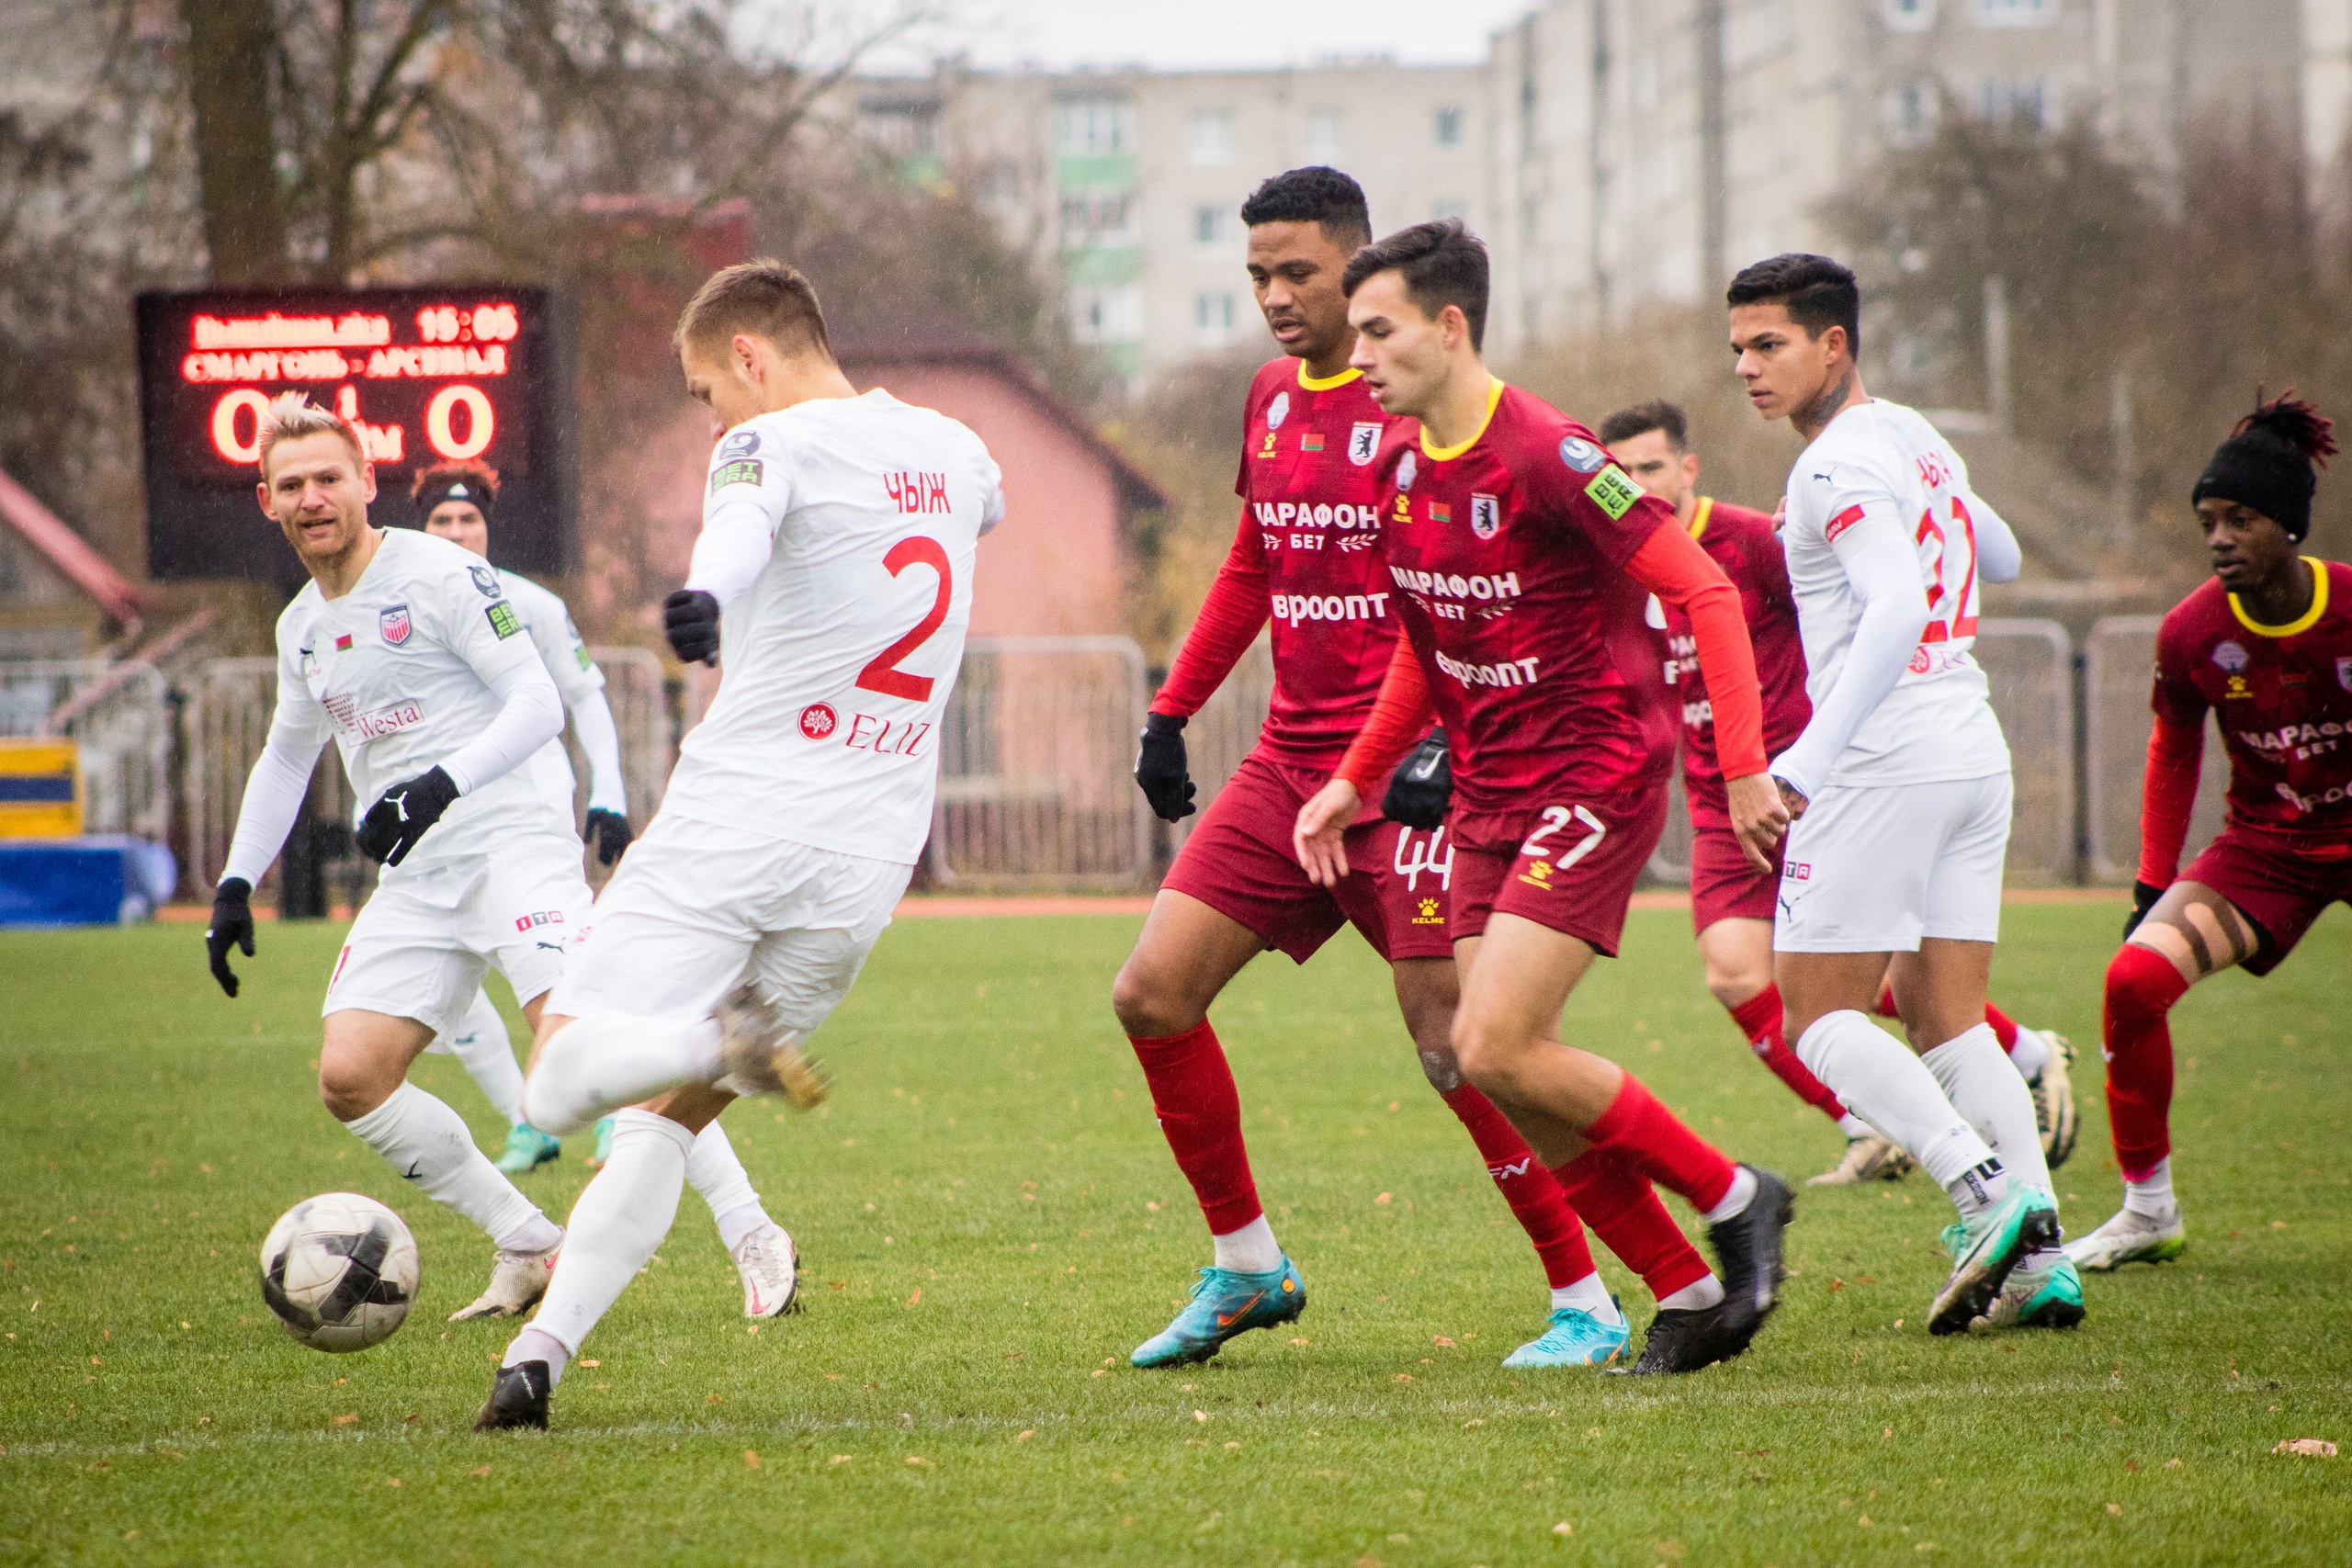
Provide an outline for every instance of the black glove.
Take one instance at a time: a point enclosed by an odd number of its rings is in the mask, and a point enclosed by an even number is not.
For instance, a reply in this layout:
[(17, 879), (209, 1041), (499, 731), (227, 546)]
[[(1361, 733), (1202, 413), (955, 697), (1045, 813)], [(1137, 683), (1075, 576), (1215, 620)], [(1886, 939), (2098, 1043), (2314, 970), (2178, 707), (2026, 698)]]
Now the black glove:
[(237, 997), (240, 981), (226, 961), (232, 946), (240, 947), (246, 957), (254, 955), (254, 926), (249, 905), (250, 885), (241, 877), (229, 877), (218, 886), (206, 941), (211, 973), (228, 997)]
[(1133, 773), (1155, 816), (1172, 823), (1194, 813), (1196, 787), (1189, 778), (1186, 748), (1182, 733), (1186, 721), (1183, 717), (1149, 711), (1139, 737), (1139, 749)]
[(682, 589), (670, 594), (663, 603), (664, 630), (672, 649), (682, 663), (700, 662), (716, 667), (719, 647), (720, 609), (714, 596), (705, 591)]
[(442, 768), (436, 766), (423, 774), (391, 786), (366, 813), (354, 837), (356, 847), (372, 860), (398, 867), (425, 831), (434, 825), (458, 796), (457, 786)]
[(618, 859), (634, 839), (627, 818), (623, 814), (602, 808), (591, 808), (586, 818), (586, 836), (594, 848), (600, 863), (610, 866)]
[(1444, 823), (1450, 805), (1452, 784), (1448, 739), (1442, 727), (1435, 728), (1397, 764), (1380, 804), (1383, 816), (1406, 827), (1432, 832)]
[(2162, 897), (2166, 889), (2135, 879), (2132, 890), (2133, 908), (2124, 923), (2122, 934), (2125, 939), (2130, 937)]

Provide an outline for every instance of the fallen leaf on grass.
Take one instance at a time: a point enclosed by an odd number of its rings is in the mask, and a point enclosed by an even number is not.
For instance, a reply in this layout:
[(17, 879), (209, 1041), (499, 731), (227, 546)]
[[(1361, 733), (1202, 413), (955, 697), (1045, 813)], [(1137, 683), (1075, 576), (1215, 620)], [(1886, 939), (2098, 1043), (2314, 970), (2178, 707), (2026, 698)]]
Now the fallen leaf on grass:
[(2120, 1516), (2122, 1511), (2121, 1506), (2119, 1503), (2109, 1502), (2105, 1505), (2107, 1512), (2111, 1516)]
[(1432, 1336), (1432, 1342), (1434, 1346), (1444, 1348), (1455, 1348), (1456, 1342), (1452, 1338), (1442, 1335)]
[(492, 1468), (486, 1464), (475, 1468), (471, 1472), (475, 1476), (479, 1477), (487, 1476), (492, 1473)]
[(2166, 1461), (2163, 1468), (2169, 1470), (2177, 1470), (2183, 1467), (2183, 1462), (2181, 1459), (2176, 1456)]
[(923, 1456), (916, 1455), (908, 1455), (904, 1463), (910, 1468), (925, 1469), (935, 1468), (933, 1462)]
[(1109, 1375), (1107, 1370), (1099, 1368), (1091, 1371), (1089, 1375), (1093, 1378), (1101, 1378)]
[(1016, 1435), (1014, 1440), (1018, 1442), (1024, 1442), (1030, 1440), (1034, 1436), (1034, 1429), (1024, 1429)]
[(2334, 1442), (2320, 1438), (2304, 1438), (2281, 1440), (2271, 1451), (2277, 1455), (2329, 1458), (2336, 1457), (2338, 1450)]
[(917, 1286), (907, 1300), (906, 1304), (910, 1307), (919, 1304), (922, 1296), (922, 1287)]
[(1574, 1527), (1571, 1521), (1563, 1520), (1556, 1523), (1551, 1528), (1551, 1533), (1556, 1536), (1565, 1537), (1572, 1535)]
[(848, 1454), (837, 1454), (831, 1457), (829, 1463), (835, 1465), (845, 1464), (853, 1461), (853, 1456)]
[(582, 1359), (577, 1363), (582, 1367), (594, 1369), (601, 1366), (601, 1360), (594, 1359)]
[(1417, 1381), (1412, 1374), (1400, 1372), (1395, 1375), (1393, 1381), (1398, 1382), (1411, 1382)]
[(724, 1403), (724, 1396), (717, 1393), (713, 1393), (707, 1396), (706, 1403), (707, 1406), (717, 1406)]
[(337, 1427), (352, 1426), (357, 1424), (359, 1417), (356, 1413), (345, 1413), (333, 1417), (331, 1424)]
[(1209, 1418), (1205, 1411), (1197, 1408), (1193, 1411), (1193, 1417), (1196, 1423), (1205, 1423)]

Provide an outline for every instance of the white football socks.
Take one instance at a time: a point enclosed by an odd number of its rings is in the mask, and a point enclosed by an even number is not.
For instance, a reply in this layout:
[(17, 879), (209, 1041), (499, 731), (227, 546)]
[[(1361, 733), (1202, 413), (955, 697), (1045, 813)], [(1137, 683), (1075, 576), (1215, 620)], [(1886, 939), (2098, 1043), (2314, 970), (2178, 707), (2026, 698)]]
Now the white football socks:
[(695, 1137), (685, 1168), (685, 1179), (707, 1201), (714, 1216), (723, 1245), (731, 1252), (743, 1238), (772, 1223), (719, 1122), (714, 1120)]
[(686, 1083), (708, 1083), (719, 1074), (719, 1030), (715, 1019), (687, 1021), (609, 1013), (577, 1018), (549, 1036), (524, 1087), (523, 1109), (531, 1125), (558, 1136), (577, 1133), (605, 1116)]
[(487, 1233), (502, 1250), (534, 1252), (554, 1245), (562, 1234), (477, 1147), (466, 1124), (451, 1107), (413, 1084), (404, 1083), (378, 1108), (346, 1123), (347, 1128), (434, 1199), (462, 1214)]
[(1849, 1142), (1877, 1135), (1875, 1130), (1860, 1117), (1849, 1111), (1838, 1119), (1838, 1125)]
[(2008, 1176), (2047, 1194), (2052, 1190), (2030, 1090), (1987, 1024), (1980, 1023), (1922, 1055), (1920, 1059), (1935, 1076), (1953, 1107), (1984, 1135)]
[(1758, 1190), (1758, 1184), (1754, 1173), (1745, 1166), (1736, 1164), (1732, 1181), (1723, 1199), (1702, 1216), (1711, 1224), (1722, 1224), (1744, 1213)]
[[(1945, 1189), (1993, 1156), (1991, 1149), (1952, 1106), (1934, 1075), (1918, 1057), (1858, 1010), (1842, 1010), (1826, 1014), (1807, 1029), (1795, 1045), (1796, 1053), (1811, 1072), (1877, 1130), (1912, 1156)], [(2004, 1067), (2014, 1085), (2018, 1082), (2014, 1070)]]
[(1283, 1254), (1267, 1220), (1261, 1215), (1238, 1230), (1213, 1236), (1216, 1268), (1247, 1273), (1265, 1273), (1282, 1267)]
[(455, 1032), (442, 1037), (450, 1053), (459, 1060), (493, 1106), (511, 1126), (522, 1122), (523, 1072), (514, 1052), (504, 1019), (485, 991), (478, 991), (473, 1004)]
[(2020, 1076), (2030, 1082), (2039, 1076), (2047, 1065), (2052, 1053), (2051, 1039), (2043, 1032), (2020, 1025), (2017, 1030), (2014, 1044), (2007, 1053), (2008, 1059)]
[(2153, 1220), (2170, 1222), (2177, 1213), (2168, 1156), (2157, 1163), (2143, 1180), (2126, 1180), (2123, 1207), (2127, 1211)]
[(1552, 1310), (1575, 1309), (1583, 1311), (1605, 1325), (1622, 1325), (1625, 1320), (1597, 1271), (1567, 1286), (1553, 1287), (1550, 1292)]
[[(574, 1354), (589, 1332), (652, 1256), (674, 1220), (694, 1135), (678, 1123), (643, 1111), (626, 1109), (616, 1111), (610, 1156), (581, 1195), (570, 1216), (564, 1247), (532, 1325)], [(519, 1352), (523, 1340), (519, 1337), (505, 1361), (555, 1359)]]
[(1725, 1292), (1719, 1278), (1711, 1272), (1699, 1280), (1659, 1299), (1657, 1304), (1662, 1310), (1706, 1310), (1718, 1304), (1724, 1300)]

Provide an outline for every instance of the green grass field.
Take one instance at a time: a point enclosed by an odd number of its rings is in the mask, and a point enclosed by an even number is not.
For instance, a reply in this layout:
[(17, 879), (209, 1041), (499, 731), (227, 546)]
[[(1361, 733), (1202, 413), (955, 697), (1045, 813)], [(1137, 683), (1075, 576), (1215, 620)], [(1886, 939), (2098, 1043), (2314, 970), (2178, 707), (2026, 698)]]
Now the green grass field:
[[(1421, 1083), (1375, 959), (1350, 935), (1303, 971), (1267, 958), (1220, 1004), (1265, 1200), (1313, 1294), (1296, 1329), (1246, 1336), (1209, 1367), (1147, 1375), (1124, 1362), (1187, 1288), (1206, 1242), (1106, 1000), (1136, 922), (1114, 917), (900, 922), (820, 1043), (839, 1089), (813, 1118), (741, 1104), (729, 1124), (767, 1202), (803, 1247), (807, 1312), (747, 1334), (732, 1270), (692, 1192), (661, 1256), (600, 1327), (557, 1397), (553, 1434), (477, 1438), (467, 1429), (510, 1325), (443, 1322), (487, 1277), (488, 1244), (412, 1192), (315, 1100), (316, 1003), (338, 930), (265, 927), (239, 1002), (211, 987), (195, 926), (0, 937), (0, 1561), (74, 1563), (1057, 1562), (1430, 1564), (2342, 1562), (2352, 1556), (2352, 1461), (2273, 1457), (2281, 1438), (2352, 1438), (2344, 976), (2352, 973), (2352, 921), (2336, 910), (2272, 980), (2223, 976), (2179, 1007), (2178, 1168), (2193, 1246), (2180, 1264), (2090, 1279), (2081, 1330), (1931, 1341), (1923, 1328), (1949, 1209), (1928, 1182), (1801, 1194), (1785, 1306), (1744, 1360), (1679, 1381), (1503, 1372), (1498, 1359), (1541, 1326), (1542, 1276), (1456, 1122)], [(1702, 989), (1683, 914), (1636, 914), (1623, 961), (1600, 965), (1569, 1010), (1570, 1038), (1616, 1055), (1734, 1153), (1803, 1178), (1837, 1154), (1836, 1132), (1767, 1077)], [(424, 1259), (419, 1309), (389, 1344), (350, 1358), (310, 1353), (279, 1332), (254, 1289), (255, 1249), (271, 1219), (301, 1196), (342, 1187), (382, 1198), (408, 1218)], [(2091, 1047), (2118, 906), (2012, 907), (1996, 989), (2015, 1012), (2086, 1044), (2081, 1152), (2057, 1179), (2070, 1228), (2096, 1225), (2117, 1202)], [(487, 1147), (503, 1131), (450, 1058), (426, 1057), (419, 1077), (466, 1112)], [(526, 1185), (559, 1218), (584, 1181), (582, 1141)], [(1649, 1300), (1607, 1262), (1638, 1325)]]

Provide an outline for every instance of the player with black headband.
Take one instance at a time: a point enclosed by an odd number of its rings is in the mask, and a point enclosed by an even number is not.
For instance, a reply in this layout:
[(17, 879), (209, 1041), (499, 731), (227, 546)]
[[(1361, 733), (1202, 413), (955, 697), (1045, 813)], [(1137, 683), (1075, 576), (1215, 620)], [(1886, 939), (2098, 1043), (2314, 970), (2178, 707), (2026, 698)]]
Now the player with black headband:
[[(2256, 408), (2219, 447), (2191, 494), (2214, 574), (2165, 616), (2158, 637), (2142, 819), (2143, 850), (2124, 943), (2106, 971), (2103, 1028), (2111, 1136), (2126, 1186), (2123, 1209), (2065, 1249), (2080, 1268), (2107, 1270), (2130, 1261), (2165, 1262), (2186, 1249), (2186, 1227), (2172, 1190), (2167, 1118), (2175, 1071), (2166, 1014), (2193, 984), (2233, 965), (2265, 976), (2283, 960), (2329, 903), (2352, 900), (2352, 567), (2301, 554), (2316, 486), (2315, 468), (2337, 450), (2330, 421), (2290, 392)], [(2210, 847), (2176, 875), (2197, 787), (2208, 711), (2217, 717), (2231, 767), (2226, 825)]]
[[(616, 728), (604, 694), (604, 679), (561, 599), (529, 579), (503, 568), (475, 567), (491, 572), (518, 615), (562, 699), (592, 773), (585, 835), (604, 864), (613, 864), (631, 841)], [(761, 1320), (787, 1311), (797, 1290), (796, 1253), (790, 1236), (770, 1218), (725, 1132), (715, 1120), (698, 1134), (687, 1162), (687, 1179), (707, 1201), (743, 1285), (745, 1316)], [(456, 1055), (511, 1126), (498, 1169), (517, 1175), (559, 1157), (560, 1140), (530, 1125), (522, 1111), (523, 1073), (496, 1005), (481, 991), (457, 1029), (437, 1038), (429, 1050)], [(413, 481), (412, 497), (425, 531), (486, 558), (499, 483), (495, 470), (469, 460), (423, 469)], [(568, 820), (573, 808), (575, 777), (559, 735), (525, 763), (532, 782)], [(594, 1168), (609, 1155), (615, 1122), (609, 1116), (596, 1122)]]

